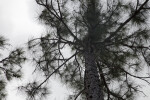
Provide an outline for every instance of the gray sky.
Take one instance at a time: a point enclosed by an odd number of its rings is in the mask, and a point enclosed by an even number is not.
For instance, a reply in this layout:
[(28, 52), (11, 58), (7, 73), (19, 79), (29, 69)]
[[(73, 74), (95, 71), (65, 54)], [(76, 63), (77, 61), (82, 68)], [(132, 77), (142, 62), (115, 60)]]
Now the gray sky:
[[(34, 1), (35, 0), (0, 0), (0, 35), (2, 35), (6, 37), (12, 45), (13, 46), (17, 47), (20, 46), (25, 45), (25, 44), (28, 40), (30, 38), (34, 36), (35, 37), (40, 36), (45, 30), (45, 29), (38, 21), (37, 17), (39, 9)], [(7, 86), (8, 90), (8, 94), (7, 100), (25, 100), (25, 99), (24, 95), (20, 95), (22, 94), (18, 91), (17, 93), (16, 87), (24, 82), (27, 82), (33, 69), (31, 66), (33, 65), (29, 63), (28, 63), (26, 64), (25, 64), (23, 69), (25, 72), (26, 73), (30, 74), (28, 75), (25, 74), (24, 79), (20, 80), (14, 80)], [(57, 80), (58, 79), (53, 79), (50, 81), (52, 94), (51, 95), (49, 98), (49, 100), (65, 100), (65, 95), (69, 93), (68, 92), (65, 87), (59, 84), (60, 82), (55, 80)], [(150, 86), (145, 85), (143, 89), (144, 89), (144, 91), (147, 96), (149, 95), (149, 97), (145, 97), (141, 96), (136, 100), (150, 100)], [(142, 84), (144, 84), (143, 82)]]

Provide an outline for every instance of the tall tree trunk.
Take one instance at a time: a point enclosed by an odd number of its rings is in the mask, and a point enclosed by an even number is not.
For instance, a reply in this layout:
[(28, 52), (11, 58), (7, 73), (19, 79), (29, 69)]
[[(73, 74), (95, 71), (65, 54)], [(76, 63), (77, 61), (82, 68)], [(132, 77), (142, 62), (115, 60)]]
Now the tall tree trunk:
[(98, 0), (87, 0), (87, 12), (86, 10), (85, 15), (87, 22), (90, 26), (88, 29), (88, 33), (87, 37), (84, 42), (85, 44), (85, 50), (84, 54), (85, 60), (85, 75), (84, 79), (85, 91), (87, 99), (88, 100), (104, 100), (103, 91), (101, 85), (101, 83), (97, 68), (95, 61), (95, 57), (93, 51), (95, 50), (92, 50), (92, 45), (93, 37), (95, 38), (94, 34), (97, 34), (94, 32), (96, 32), (94, 27), (96, 26), (98, 21), (99, 21), (99, 16), (97, 10), (98, 12), (98, 6), (95, 5), (98, 5)]
[(85, 86), (85, 91), (87, 99), (88, 100), (104, 100), (103, 91), (101, 85), (100, 87), (101, 83), (98, 73), (98, 72), (95, 61), (95, 58), (93, 54), (89, 52), (86, 52), (85, 55), (85, 78), (84, 82)]

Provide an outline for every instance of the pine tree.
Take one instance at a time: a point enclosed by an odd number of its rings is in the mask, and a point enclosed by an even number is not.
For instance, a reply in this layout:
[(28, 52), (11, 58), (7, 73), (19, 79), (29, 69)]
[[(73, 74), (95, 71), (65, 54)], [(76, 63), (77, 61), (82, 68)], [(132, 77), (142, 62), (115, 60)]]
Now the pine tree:
[(8, 56), (3, 55), (8, 53), (3, 53), (6, 52), (2, 50), (6, 50), (4, 49), (8, 48), (9, 45), (11, 45), (7, 43), (6, 39), (2, 36), (0, 36), (0, 46), (1, 52), (4, 52), (0, 54), (1, 59), (0, 60), (0, 78), (1, 76), (0, 81), (0, 100), (5, 100), (7, 95), (7, 90), (5, 88), (8, 82), (14, 78), (21, 78), (22, 73), (21, 72), (21, 65), (26, 59), (24, 55), (24, 51), (20, 48), (18, 48), (15, 50), (11, 51), (8, 55)]
[[(32, 39), (28, 42), (28, 46), (29, 50), (33, 52), (33, 60), (36, 64), (36, 70), (40, 71), (44, 74), (45, 78), (42, 83), (35, 82), (29, 83), (25, 86), (19, 87), (24, 90), (25, 90), (30, 97), (30, 99), (36, 98), (36, 100), (39, 96), (44, 97), (48, 94), (48, 90), (45, 86), (48, 81), (54, 74), (60, 77), (63, 82), (71, 87), (75, 90), (74, 95), (69, 96), (68, 100), (77, 100), (77, 98), (88, 100), (132, 100), (136, 97), (136, 93), (142, 93), (140, 89), (138, 84), (135, 83), (134, 79), (138, 79), (146, 82), (150, 84), (148, 80), (147, 80), (150, 76), (148, 75), (145, 77), (141, 76), (140, 73), (145, 67), (149, 67), (150, 62), (149, 58), (150, 54), (149, 41), (150, 36), (148, 23), (149, 11), (150, 7), (149, 4), (149, 0), (132, 0), (128, 1), (124, 0), (36, 0), (37, 4), (43, 6), (43, 12), (39, 15), (39, 19), (49, 28), (47, 35), (43, 36), (39, 38)], [(71, 51), (70, 57), (66, 57), (63, 51)]]

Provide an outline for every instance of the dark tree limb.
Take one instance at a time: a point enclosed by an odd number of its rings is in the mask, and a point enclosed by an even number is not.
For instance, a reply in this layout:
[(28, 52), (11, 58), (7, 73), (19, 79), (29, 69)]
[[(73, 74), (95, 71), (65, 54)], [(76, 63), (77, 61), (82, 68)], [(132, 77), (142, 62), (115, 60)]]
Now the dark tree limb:
[(32, 93), (33, 95), (35, 91), (36, 93), (36, 89), (37, 90), (46, 82), (47, 82), (50, 77), (55, 73), (65, 64), (77, 54), (76, 52), (75, 54), (74, 54), (65, 61), (56, 69), (48, 76), (45, 80), (32, 91)]
[(112, 37), (114, 37), (122, 28), (136, 16), (143, 8), (148, 2), (150, 0), (145, 0), (145, 2), (138, 8), (140, 9), (137, 9), (131, 17), (130, 17), (117, 28), (115, 32), (114, 32), (108, 37), (103, 41), (105, 42), (110, 41)]
[(85, 88), (81, 90), (76, 96), (74, 100), (78, 100), (77, 99), (85, 90)]

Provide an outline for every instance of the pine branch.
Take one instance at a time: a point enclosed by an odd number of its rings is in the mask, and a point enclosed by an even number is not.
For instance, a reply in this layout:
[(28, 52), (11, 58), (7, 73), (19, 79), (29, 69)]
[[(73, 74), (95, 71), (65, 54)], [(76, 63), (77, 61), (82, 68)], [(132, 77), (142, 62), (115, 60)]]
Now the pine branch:
[(119, 99), (120, 100), (126, 100), (116, 94), (110, 91), (109, 87), (108, 87), (104, 76), (100, 65), (98, 61), (96, 63), (99, 70), (99, 72), (101, 79), (102, 79), (105, 86), (107, 90), (108, 97), (107, 100), (111, 99), (110, 98), (110, 94), (111, 95)]
[(47, 77), (44, 81), (33, 90), (31, 95), (35, 93), (33, 92), (35, 92), (46, 82), (47, 82), (50, 77), (55, 73), (65, 64), (70, 60), (77, 54), (79, 53), (76, 53), (74, 54), (65, 61), (56, 69)]
[(141, 45), (141, 46), (136, 45), (138, 46), (133, 45), (129, 45), (124, 43), (122, 45), (127, 47), (132, 48), (145, 49), (149, 49), (150, 51), (150, 47), (149, 46), (145, 46)]
[[(79, 43), (81, 43), (82, 46), (82, 42), (75, 36), (72, 31), (69, 29), (68, 25), (63, 21), (63, 19), (60, 17), (55, 10), (55, 9), (53, 9), (55, 13), (52, 12), (51, 9), (50, 9), (48, 4), (41, 3), (38, 0), (36, 0), (36, 3), (46, 8), (51, 14), (54, 15), (56, 19), (57, 18), (59, 21), (63, 23), (64, 26), (66, 27), (71, 36), (73, 36), (74, 39), (76, 39), (76, 41), (78, 41)], [(51, 1), (52, 2), (52, 0)], [(55, 13), (56, 13), (56, 14)]]
[(130, 73), (122, 68), (118, 68), (120, 69), (124, 72), (130, 76), (135, 77), (133, 78), (137, 78), (146, 82), (150, 85), (150, 82), (145, 79), (150, 79), (150, 76), (146, 77), (144, 77), (136, 76)]
[(135, 11), (133, 15), (130, 17), (117, 28), (115, 32), (114, 32), (108, 37), (103, 41), (105, 42), (110, 41), (112, 37), (114, 37), (125, 25), (129, 22), (139, 13), (140, 13), (140, 12), (143, 8), (148, 2), (150, 0), (146, 0), (139, 8), (139, 9)]

